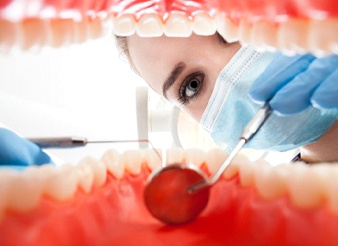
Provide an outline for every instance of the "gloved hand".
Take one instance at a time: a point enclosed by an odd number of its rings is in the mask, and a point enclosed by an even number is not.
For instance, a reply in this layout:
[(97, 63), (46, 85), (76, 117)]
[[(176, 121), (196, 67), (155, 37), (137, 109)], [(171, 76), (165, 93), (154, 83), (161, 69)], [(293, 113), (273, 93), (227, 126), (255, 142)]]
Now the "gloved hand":
[(281, 54), (277, 54), (271, 63), (266, 69), (253, 83), (248, 94), (254, 101), (263, 103), (269, 100), (271, 108), (280, 114), (285, 115), (297, 113), (311, 106), (322, 108), (338, 108), (338, 55), (332, 55), (322, 58), (318, 58), (309, 54), (290, 57)]
[(26, 139), (20, 137), (13, 132), (9, 130), (4, 128), (0, 128), (0, 165), (13, 165), (18, 166), (39, 165), (48, 163), (52, 163), (51, 159), (40, 147)]

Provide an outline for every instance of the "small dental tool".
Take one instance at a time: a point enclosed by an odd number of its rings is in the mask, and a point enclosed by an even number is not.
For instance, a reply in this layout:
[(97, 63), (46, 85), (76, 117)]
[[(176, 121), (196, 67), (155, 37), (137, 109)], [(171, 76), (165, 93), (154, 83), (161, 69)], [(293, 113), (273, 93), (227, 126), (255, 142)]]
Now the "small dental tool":
[(243, 131), (236, 146), (231, 152), (228, 157), (215, 173), (208, 179), (204, 173), (194, 165), (176, 164), (167, 166), (156, 170), (149, 176), (146, 188), (144, 194), (145, 204), (150, 212), (154, 217), (167, 224), (181, 224), (189, 222), (193, 220), (201, 213), (208, 203), (210, 187), (215, 184), (234, 158), (242, 148), (259, 130), (270, 116), (272, 111), (268, 103), (261, 108), (247, 125)]
[(154, 151), (161, 161), (163, 167), (163, 161), (162, 157), (159, 152), (155, 149), (152, 143), (147, 139), (125, 140), (102, 140), (88, 141), (87, 138), (81, 137), (53, 137), (49, 138), (29, 138), (28, 140), (36, 144), (41, 148), (50, 148), (63, 149), (79, 147), (83, 147), (87, 145), (88, 144), (99, 144), (120, 143), (148, 143)]
[(57, 137), (53, 138), (33, 138), (27, 139), (36, 144), (40, 147), (43, 148), (67, 148), (82, 147), (87, 145), (88, 144), (96, 144), (115, 143), (127, 143), (144, 142), (148, 143), (153, 147), (150, 141), (146, 139), (128, 140), (104, 140), (92, 141), (88, 141), (87, 138), (81, 137)]

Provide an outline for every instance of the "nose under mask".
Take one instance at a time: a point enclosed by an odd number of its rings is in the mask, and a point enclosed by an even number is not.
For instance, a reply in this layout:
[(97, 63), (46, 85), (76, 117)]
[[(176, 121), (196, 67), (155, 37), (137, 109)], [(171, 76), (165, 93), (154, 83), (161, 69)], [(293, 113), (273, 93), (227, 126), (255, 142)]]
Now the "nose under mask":
[[(274, 53), (266, 52), (260, 53), (248, 46), (241, 48), (224, 68), (219, 75), (215, 84), (214, 89), (207, 106), (200, 121), (201, 125), (208, 131), (216, 143), (223, 149), (228, 152), (232, 150), (236, 144), (242, 131), (261, 106), (256, 104), (249, 98), (248, 93), (251, 84), (264, 70), (273, 59)], [(329, 110), (325, 110), (314, 108), (309, 108), (295, 115), (283, 116), (277, 115), (273, 113), (256, 135), (246, 145), (247, 148), (265, 150), (286, 151), (309, 144), (317, 140), (321, 135), (327, 131), (330, 127), (338, 118), (338, 110), (334, 109)]]

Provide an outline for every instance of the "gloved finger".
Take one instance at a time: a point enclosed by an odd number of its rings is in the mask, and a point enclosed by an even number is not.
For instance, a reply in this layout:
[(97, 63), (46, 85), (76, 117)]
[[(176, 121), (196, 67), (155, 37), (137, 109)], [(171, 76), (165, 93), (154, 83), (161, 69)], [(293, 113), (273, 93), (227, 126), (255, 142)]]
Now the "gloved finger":
[(277, 54), (273, 60), (260, 76), (253, 82), (249, 91), (249, 96), (256, 102), (263, 103), (271, 99), (275, 94), (278, 91), (286, 84), (296, 76), (300, 73), (306, 70), (311, 63), (315, 58), (314, 56), (310, 54), (293, 56), (291, 57), (285, 56), (281, 54)]
[(276, 112), (283, 115), (294, 114), (299, 112), (311, 106), (311, 102), (310, 101), (313, 93), (318, 86), (320, 86), (323, 81), (335, 71), (338, 63), (338, 56), (330, 56), (323, 58), (314, 60), (310, 65), (307, 70), (301, 73), (279, 90), (271, 100), (270, 103), (271, 108)]
[(311, 99), (311, 102), (314, 107), (327, 109), (334, 108), (338, 108), (338, 64), (337, 66), (337, 70), (332, 73), (329, 77), (327, 77), (325, 81), (320, 84), (320, 85), (314, 92)]
[(9, 130), (4, 128), (0, 128), (0, 165), (18, 165), (25, 166), (34, 164), (39, 165), (48, 163), (52, 163), (51, 159), (40, 147), (26, 139), (22, 138), (13, 132)]

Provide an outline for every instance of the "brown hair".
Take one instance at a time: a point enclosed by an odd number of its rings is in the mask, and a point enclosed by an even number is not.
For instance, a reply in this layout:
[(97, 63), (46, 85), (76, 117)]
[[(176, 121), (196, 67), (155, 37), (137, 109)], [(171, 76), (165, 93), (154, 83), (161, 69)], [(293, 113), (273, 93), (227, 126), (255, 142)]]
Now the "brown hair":
[(115, 40), (116, 46), (120, 55), (125, 58), (126, 58), (129, 63), (132, 70), (137, 74), (139, 74), (139, 72), (137, 70), (135, 65), (132, 60), (130, 56), (127, 39), (127, 36), (119, 36), (115, 35)]

